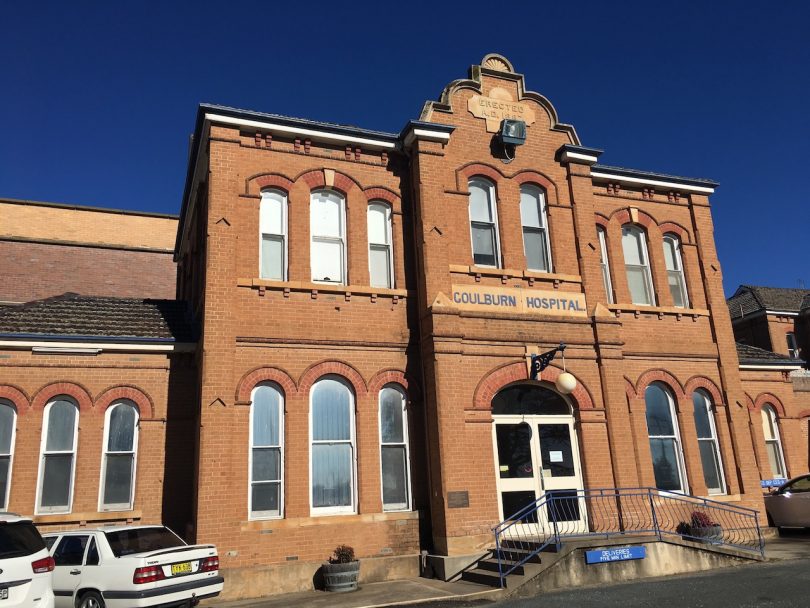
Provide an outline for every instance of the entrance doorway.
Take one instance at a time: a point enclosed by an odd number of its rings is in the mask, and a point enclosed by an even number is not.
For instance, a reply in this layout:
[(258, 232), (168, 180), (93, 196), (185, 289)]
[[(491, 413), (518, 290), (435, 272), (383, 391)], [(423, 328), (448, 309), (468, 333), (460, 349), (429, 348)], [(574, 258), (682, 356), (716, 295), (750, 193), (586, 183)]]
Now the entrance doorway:
[(493, 435), (500, 516), (502, 522), (544, 496), (553, 496), (554, 500), (520, 518), (528, 534), (539, 526), (546, 532), (552, 531), (554, 520), (568, 535), (587, 532), (587, 515), (584, 503), (578, 494), (583, 488), (577, 436), (571, 406), (559, 393), (542, 385), (520, 384), (505, 388), (494, 397), (492, 404), (493, 420)]

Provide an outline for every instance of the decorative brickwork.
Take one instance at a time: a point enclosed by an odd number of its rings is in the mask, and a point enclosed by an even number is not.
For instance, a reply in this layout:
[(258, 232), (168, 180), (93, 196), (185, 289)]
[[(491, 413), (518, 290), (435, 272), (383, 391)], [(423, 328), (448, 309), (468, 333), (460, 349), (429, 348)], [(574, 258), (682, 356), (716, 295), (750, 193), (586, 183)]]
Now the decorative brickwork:
[(0, 398), (9, 400), (14, 406), (18, 415), (23, 415), (27, 413), (29, 408), (29, 399), (25, 393), (20, 389), (11, 385), (0, 385)]
[(47, 403), (55, 397), (62, 395), (68, 396), (74, 399), (81, 412), (92, 412), (92, 399), (87, 389), (79, 384), (69, 382), (61, 381), (49, 384), (39, 389), (34, 396), (32, 400), (32, 409), (37, 410), (43, 409)]
[(237, 405), (246, 405), (251, 403), (251, 394), (254, 388), (259, 384), (263, 382), (273, 382), (279, 385), (282, 389), (287, 397), (297, 394), (298, 390), (294, 381), (287, 372), (279, 368), (271, 367), (259, 367), (244, 375), (237, 385), (236, 397), (235, 400)]
[(145, 393), (136, 387), (127, 385), (118, 385), (104, 390), (95, 401), (95, 408), (98, 413), (103, 414), (110, 405), (119, 400), (127, 400), (131, 401), (137, 405), (141, 419), (152, 419), (154, 410), (152, 399)]
[(298, 382), (299, 392), (307, 396), (313, 384), (321, 377), (332, 374), (339, 376), (349, 381), (353, 387), (354, 391), (357, 396), (365, 395), (368, 391), (366, 383), (358, 371), (347, 363), (336, 361), (323, 361), (310, 366), (301, 376)]

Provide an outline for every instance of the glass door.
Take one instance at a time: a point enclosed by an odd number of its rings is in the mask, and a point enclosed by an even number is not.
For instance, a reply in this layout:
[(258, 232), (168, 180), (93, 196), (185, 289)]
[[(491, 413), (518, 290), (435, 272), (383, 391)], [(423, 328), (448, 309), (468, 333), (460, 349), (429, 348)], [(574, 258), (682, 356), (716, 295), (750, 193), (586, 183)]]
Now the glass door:
[(549, 419), (536, 423), (537, 446), (539, 455), (539, 474), (542, 493), (554, 497), (546, 505), (540, 517), (553, 526), (554, 521), (561, 534), (574, 534), (587, 532), (587, 515), (584, 500), (579, 492), (583, 487), (578, 451), (576, 447), (576, 436), (572, 417), (545, 417)]

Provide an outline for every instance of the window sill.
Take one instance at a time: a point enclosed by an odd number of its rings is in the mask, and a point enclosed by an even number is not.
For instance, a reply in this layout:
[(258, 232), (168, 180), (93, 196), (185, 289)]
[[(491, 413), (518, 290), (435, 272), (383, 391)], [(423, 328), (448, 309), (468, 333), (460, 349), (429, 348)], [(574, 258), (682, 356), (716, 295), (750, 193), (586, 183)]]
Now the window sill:
[(711, 494), (706, 496), (700, 497), (711, 501), (724, 503), (737, 502), (741, 502), (743, 497), (739, 494)]
[(402, 511), (400, 512), (388, 512), (368, 514), (338, 514), (318, 516), (269, 520), (255, 520), (243, 521), (240, 527), (241, 531), (255, 531), (298, 528), (314, 526), (334, 525), (338, 526), (355, 523), (361, 523), (365, 524), (407, 520), (419, 520), (419, 511)]
[(666, 307), (626, 304), (619, 305), (615, 304), (607, 304), (606, 307), (617, 315), (622, 312), (634, 313), (637, 315), (641, 313), (648, 313), (662, 315), (673, 315), (699, 317), (710, 317), (710, 312), (705, 309), (699, 309), (672, 307)]
[(91, 522), (116, 521), (125, 520), (140, 520), (142, 517), (142, 512), (138, 510), (130, 511), (108, 512), (90, 512), (76, 513), (54, 514), (38, 514), (33, 517), (34, 524), (51, 524), (74, 523), (85, 524)]
[(412, 297), (415, 292), (402, 289), (394, 289), (352, 285), (339, 285), (328, 283), (317, 283), (294, 281), (283, 282), (261, 279), (238, 278), (236, 286), (264, 290), (291, 292), (310, 292), (350, 295), (397, 297)]
[(451, 264), (449, 267), (450, 272), (454, 274), (465, 274), (471, 276), (490, 276), (499, 277), (503, 279), (530, 279), (535, 280), (574, 283), (583, 283), (580, 275), (574, 275), (515, 269), (503, 269), (488, 267), (460, 265), (455, 265)]

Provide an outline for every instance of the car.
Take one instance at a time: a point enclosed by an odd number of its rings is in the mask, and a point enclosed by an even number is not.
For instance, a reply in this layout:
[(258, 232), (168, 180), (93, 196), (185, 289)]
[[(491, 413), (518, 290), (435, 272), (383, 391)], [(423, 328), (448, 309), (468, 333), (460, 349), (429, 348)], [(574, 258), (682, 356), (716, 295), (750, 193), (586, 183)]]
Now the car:
[(215, 597), (222, 591), (224, 580), (219, 573), (219, 559), (215, 545), (189, 545), (166, 526), (113, 526), (96, 529), (80, 529), (45, 535), (46, 541), (51, 542), (51, 554), (54, 560), (53, 585), (56, 608), (104, 608), (193, 607), (203, 598)]
[(54, 568), (54, 560), (50, 555), (43, 539), (30, 518), (23, 517), (14, 513), (0, 512), (0, 608), (54, 608), (54, 595), (52, 589), (52, 575)]
[(793, 478), (783, 484), (764, 499), (769, 524), (776, 527), (780, 530), (785, 527), (810, 527), (810, 473)]

